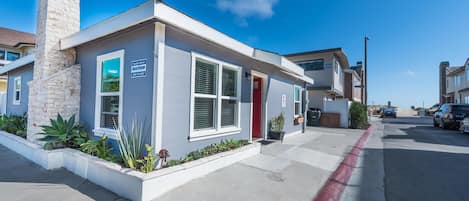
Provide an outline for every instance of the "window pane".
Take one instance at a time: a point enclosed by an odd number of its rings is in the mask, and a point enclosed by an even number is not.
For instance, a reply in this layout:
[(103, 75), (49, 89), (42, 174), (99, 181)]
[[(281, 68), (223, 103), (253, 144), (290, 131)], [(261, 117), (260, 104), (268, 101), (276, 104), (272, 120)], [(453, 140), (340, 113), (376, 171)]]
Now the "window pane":
[(322, 70), (324, 69), (324, 60), (322, 59), (316, 59), (318, 60), (314, 60), (308, 61), (298, 62), (297, 65), (301, 66), (305, 71)]
[(1, 49), (0, 50), (0, 60), (5, 60), (5, 50)]
[(15, 81), (15, 90), (20, 90), (21, 86), (21, 81), (22, 80), (18, 79), (16, 80)]
[(237, 102), (236, 100), (222, 100), (221, 117), (221, 126), (235, 126), (236, 114), (237, 114), (236, 110)]
[(295, 102), (296, 101), (300, 101), (300, 88), (296, 87), (295, 86), (294, 97)]
[(102, 96), (102, 104), (101, 109), (102, 107), (101, 116), (101, 127), (104, 128), (114, 128), (114, 125), (118, 125), (119, 124), (118, 120), (119, 110), (119, 96)]
[(295, 114), (297, 115), (301, 114), (300, 107), (300, 103), (295, 103)]
[(204, 94), (216, 95), (217, 65), (197, 60), (196, 62), (195, 83), (195, 93)]
[(7, 52), (7, 60), (12, 61), (14, 61), (20, 58), (20, 54), (15, 52)]
[(214, 128), (214, 113), (215, 99), (205, 98), (195, 98), (194, 107), (194, 129), (201, 129)]
[(117, 92), (119, 91), (120, 73), (120, 58), (117, 58), (108, 60), (102, 62), (102, 71), (101, 88), (102, 92)]
[(15, 100), (18, 101), (20, 100), (20, 91), (16, 91), (15, 94)]
[(237, 92), (237, 71), (232, 70), (228, 69), (223, 69), (222, 82), (222, 92), (223, 96), (228, 96), (235, 97)]

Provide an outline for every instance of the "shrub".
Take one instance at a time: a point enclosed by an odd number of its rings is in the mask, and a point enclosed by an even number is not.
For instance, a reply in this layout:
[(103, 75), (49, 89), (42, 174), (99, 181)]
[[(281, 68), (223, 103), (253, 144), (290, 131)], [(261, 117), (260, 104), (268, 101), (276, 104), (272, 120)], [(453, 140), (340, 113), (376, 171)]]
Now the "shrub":
[(132, 125), (131, 132), (127, 133), (123, 128), (117, 128), (116, 130), (118, 134), (118, 142), (120, 153), (124, 163), (128, 168), (137, 169), (137, 164), (138, 166), (137, 160), (141, 157), (142, 153), (143, 141), (143, 124), (137, 122), (137, 120), (133, 120)]
[(222, 140), (220, 143), (216, 144), (212, 144), (203, 148), (199, 150), (193, 151), (187, 154), (183, 159), (179, 160), (171, 160), (162, 166), (165, 167), (169, 167), (177, 165), (195, 160), (212, 155), (223, 152), (235, 149), (249, 144), (249, 140), (234, 140), (228, 139), (230, 140)]
[(365, 128), (368, 124), (367, 109), (366, 105), (360, 103), (354, 102), (353, 102), (350, 107), (349, 113), (350, 111), (351, 124), (351, 128)]
[(117, 163), (121, 162), (121, 160), (120, 156), (113, 154), (112, 153), (112, 147), (107, 143), (108, 137), (104, 135), (98, 140), (88, 140), (87, 142), (80, 145), (80, 150), (86, 153), (91, 155), (96, 156), (105, 160)]
[(136, 161), (141, 165), (140, 167), (140, 171), (147, 173), (152, 171), (155, 169), (155, 165), (157, 160), (156, 156), (152, 154), (153, 149), (150, 145), (146, 144), (145, 144), (147, 155), (143, 157), (143, 159)]
[(284, 118), (283, 114), (282, 112), (279, 116), (275, 117), (270, 121), (270, 125), (271, 131), (280, 132), (282, 132), (284, 128), (285, 119)]
[(43, 137), (38, 140), (47, 142), (43, 145), (45, 149), (51, 149), (67, 147), (72, 148), (80, 148), (80, 145), (88, 141), (89, 137), (86, 131), (85, 127), (75, 122), (75, 115), (71, 116), (68, 120), (64, 120), (60, 114), (58, 114), (56, 119), (50, 119), (50, 125), (44, 125), (40, 126), (42, 129), (42, 133)]
[(10, 116), (4, 115), (0, 117), (0, 129), (5, 131), (9, 133), (17, 135), (21, 137), (26, 138), (27, 132), (27, 117), (26, 112), (25, 114), (21, 116), (13, 115)]

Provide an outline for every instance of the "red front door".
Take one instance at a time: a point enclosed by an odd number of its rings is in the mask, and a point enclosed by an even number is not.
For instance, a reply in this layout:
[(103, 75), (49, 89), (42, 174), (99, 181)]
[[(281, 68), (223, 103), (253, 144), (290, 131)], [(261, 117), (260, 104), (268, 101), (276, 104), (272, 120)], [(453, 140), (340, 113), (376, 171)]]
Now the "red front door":
[(261, 131), (262, 111), (262, 78), (254, 77), (253, 84), (253, 95), (252, 102), (253, 106), (252, 123), (252, 138), (261, 138)]

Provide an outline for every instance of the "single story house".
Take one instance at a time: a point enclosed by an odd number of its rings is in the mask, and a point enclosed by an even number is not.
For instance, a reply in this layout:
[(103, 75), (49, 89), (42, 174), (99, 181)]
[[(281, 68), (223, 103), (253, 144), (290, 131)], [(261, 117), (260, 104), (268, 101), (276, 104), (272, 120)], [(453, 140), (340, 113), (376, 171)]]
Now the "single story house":
[[(253, 48), (178, 11), (157, 0), (150, 0), (134, 8), (82, 30), (78, 30), (73, 33), (63, 33), (65, 29), (58, 30), (52, 26), (73, 26), (72, 30), (79, 26), (79, 13), (75, 12), (78, 5), (72, 0), (63, 1), (69, 10), (60, 17), (53, 17), (55, 7), (49, 7), (41, 0), (39, 12), (38, 43), (35, 56), (25, 57), (9, 64), (0, 70), (0, 74), (7, 74), (9, 78), (8, 97), (7, 112), (11, 114), (21, 114), (28, 111), (28, 140), (35, 141), (34, 134), (40, 131), (38, 127), (60, 112), (67, 116), (77, 114), (80, 122), (87, 126), (91, 134), (97, 136), (105, 135), (117, 140), (117, 133), (113, 130), (114, 122), (127, 129), (135, 118), (144, 123), (146, 136), (145, 143), (153, 145), (156, 151), (164, 148), (170, 152), (172, 158), (180, 158), (189, 152), (226, 139), (244, 139), (251, 140), (267, 138), (269, 120), (283, 113), (285, 120), (285, 132), (289, 135), (304, 132), (304, 123), (294, 125), (294, 119), (304, 115), (307, 93), (304, 89), (314, 83), (313, 79), (306, 77), (302, 68), (279, 54)], [(44, 54), (44, 50), (56, 52), (63, 59), (55, 59), (53, 54)], [(60, 34), (46, 34), (50, 32), (63, 34), (61, 38), (49, 38)], [(44, 19), (55, 23), (41, 23)], [(50, 11), (51, 15), (41, 13)]]

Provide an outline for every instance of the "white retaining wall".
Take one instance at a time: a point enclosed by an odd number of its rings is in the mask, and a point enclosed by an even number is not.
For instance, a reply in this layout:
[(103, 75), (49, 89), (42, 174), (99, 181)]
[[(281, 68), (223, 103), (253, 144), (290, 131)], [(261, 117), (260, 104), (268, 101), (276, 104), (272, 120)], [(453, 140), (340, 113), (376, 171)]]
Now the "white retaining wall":
[(260, 153), (261, 146), (257, 143), (245, 146), (238, 149), (222, 153), (179, 165), (151, 172), (147, 174), (130, 169), (124, 168), (117, 164), (109, 162), (73, 149), (61, 149), (49, 151), (43, 150), (41, 146), (30, 142), (20, 137), (1, 131), (0, 132), (0, 144), (18, 153), (44, 168), (49, 170), (63, 167), (77, 175), (87, 179), (119, 195), (132, 200), (152, 200), (175, 188), (196, 178), (200, 177), (249, 157), (253, 156)]
[(344, 128), (348, 128), (349, 126), (349, 110), (351, 103), (352, 102), (345, 99), (341, 99), (343, 100), (325, 101), (324, 102), (324, 107), (323, 112), (328, 113), (339, 113), (340, 115), (340, 127)]

